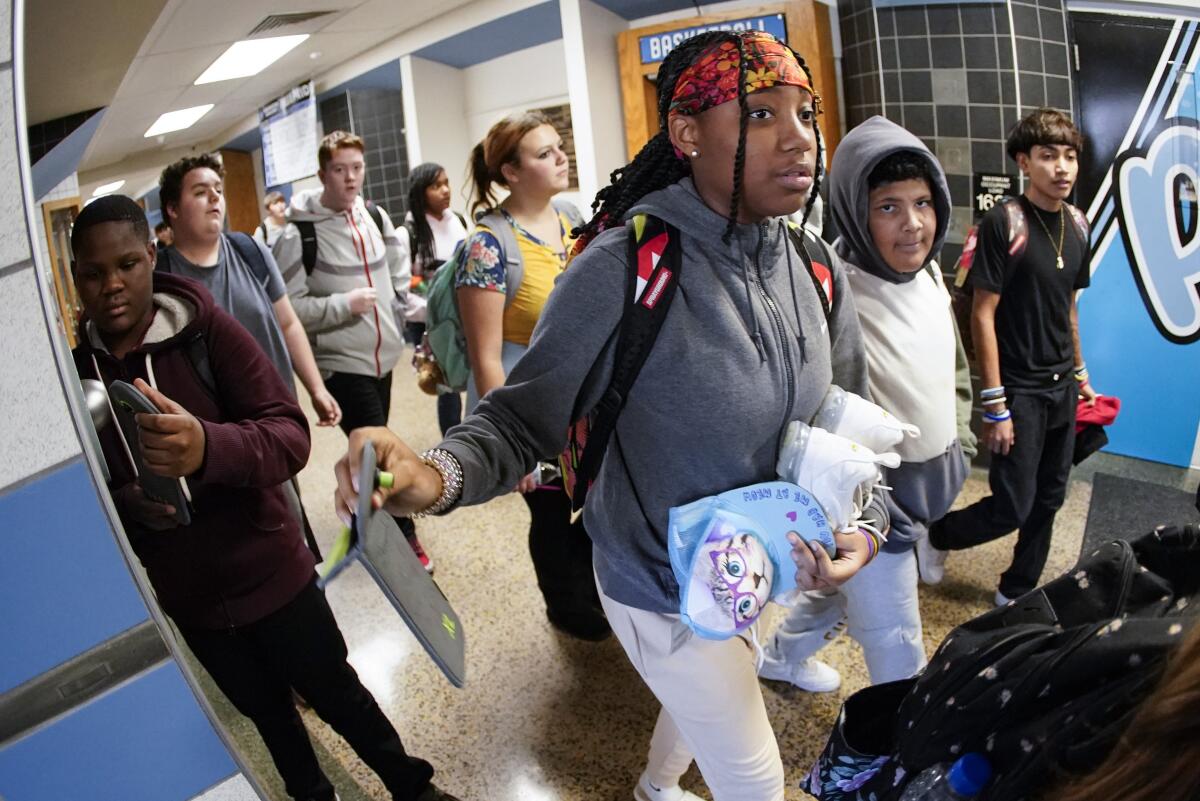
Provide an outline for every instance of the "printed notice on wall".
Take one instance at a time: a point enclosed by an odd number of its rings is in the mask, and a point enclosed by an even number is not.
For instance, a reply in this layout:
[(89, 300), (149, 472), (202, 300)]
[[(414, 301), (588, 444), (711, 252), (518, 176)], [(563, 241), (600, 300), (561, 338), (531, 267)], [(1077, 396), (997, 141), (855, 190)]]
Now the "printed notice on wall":
[(314, 90), (311, 81), (295, 87), (286, 94), (260, 109), (259, 113), (265, 184), (270, 187), (288, 183), (314, 175), (318, 170), (318, 133)]
[(976, 220), (992, 208), (1003, 196), (1015, 194), (1014, 187), (1015, 181), (1013, 176), (974, 173), (974, 215)]

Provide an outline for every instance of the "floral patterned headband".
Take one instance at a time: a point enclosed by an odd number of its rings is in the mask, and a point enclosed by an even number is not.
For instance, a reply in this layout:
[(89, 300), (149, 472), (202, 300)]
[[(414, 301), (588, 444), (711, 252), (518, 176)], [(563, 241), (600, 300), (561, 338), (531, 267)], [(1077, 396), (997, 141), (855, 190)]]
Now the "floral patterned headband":
[[(737, 44), (728, 40), (715, 44), (682, 72), (676, 84), (667, 115), (694, 115), (738, 97), (739, 54)], [(737, 34), (742, 39), (742, 48), (747, 60), (745, 72), (745, 90), (747, 94), (781, 85), (800, 87), (813, 95), (814, 108), (819, 111), (820, 98), (791, 50), (773, 36), (765, 32), (752, 31)]]

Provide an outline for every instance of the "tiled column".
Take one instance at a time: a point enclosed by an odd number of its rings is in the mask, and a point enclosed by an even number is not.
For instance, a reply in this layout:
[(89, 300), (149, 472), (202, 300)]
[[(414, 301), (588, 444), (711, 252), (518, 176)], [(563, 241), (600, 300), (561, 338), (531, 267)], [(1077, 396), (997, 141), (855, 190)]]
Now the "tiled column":
[[(850, 0), (842, 15), (845, 87), (851, 126), (874, 113), (881, 113), (923, 139), (937, 155), (947, 173), (955, 214), (942, 262), (951, 264), (972, 221), (972, 173), (1014, 174), (1018, 172), (1003, 150), (1007, 132), (1020, 116), (1043, 104), (1070, 112), (1072, 103), (1064, 7), (1061, 0), (1008, 0), (1002, 3), (882, 7), (868, 0)], [(876, 87), (881, 74), (882, 92)]]

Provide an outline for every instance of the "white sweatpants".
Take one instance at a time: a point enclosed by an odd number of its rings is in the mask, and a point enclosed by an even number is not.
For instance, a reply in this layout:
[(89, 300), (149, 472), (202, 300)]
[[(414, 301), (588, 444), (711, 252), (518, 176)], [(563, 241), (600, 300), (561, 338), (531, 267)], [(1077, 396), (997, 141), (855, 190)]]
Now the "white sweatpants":
[(747, 640), (737, 636), (720, 642), (694, 636), (677, 615), (659, 614), (626, 606), (606, 596), (601, 588), (600, 599), (612, 629), (639, 674), (662, 705), (650, 746), (647, 771), (651, 782), (658, 787), (677, 785), (694, 757), (715, 801), (784, 801), (784, 773), (776, 739), (769, 723), (756, 672), (756, 653)]
[(845, 617), (849, 634), (861, 645), (872, 683), (877, 684), (911, 677), (926, 664), (917, 592), (917, 564), (913, 550), (901, 553), (882, 552), (836, 591), (831, 593), (803, 592), (772, 637), (766, 650), (770, 658), (796, 663), (812, 656), (835, 637), (828, 636)]

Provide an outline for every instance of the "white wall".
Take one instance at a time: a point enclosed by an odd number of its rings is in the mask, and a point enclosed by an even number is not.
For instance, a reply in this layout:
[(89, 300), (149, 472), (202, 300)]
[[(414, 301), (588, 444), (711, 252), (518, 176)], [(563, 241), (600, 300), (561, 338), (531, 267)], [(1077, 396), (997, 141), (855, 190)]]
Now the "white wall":
[(459, 210), (465, 209), (463, 188), (466, 182), (468, 157), (473, 143), (467, 127), (466, 80), (463, 70), (414, 56), (406, 56), (401, 61), (407, 145), (410, 167), (426, 161), (442, 165), (449, 177), (453, 194), (452, 207)]
[(600, 187), (607, 185), (611, 172), (627, 163), (618, 55), (616, 37), (628, 27), (624, 19), (590, 0), (559, 0), (565, 45), (566, 71), (569, 84), (581, 196), (591, 201)]
[[(471, 146), (483, 139), (490, 127), (507, 114), (533, 109), (569, 103), (564, 45), (562, 39), (500, 57), (463, 70), (466, 130), (469, 145), (463, 154), (464, 164)], [(586, 204), (581, 202), (579, 192), (562, 193), (562, 198), (574, 203), (582, 210), (592, 201), (589, 195)]]

